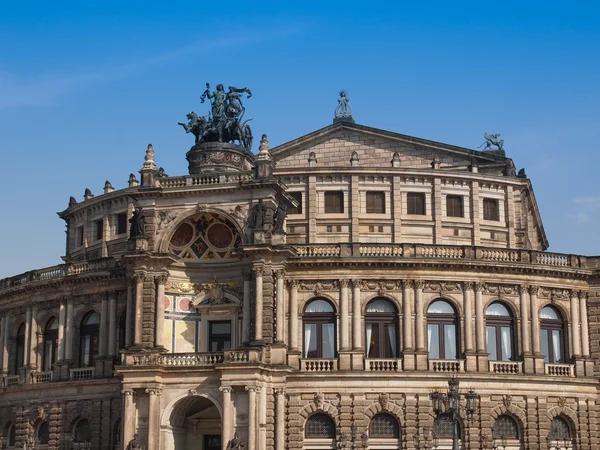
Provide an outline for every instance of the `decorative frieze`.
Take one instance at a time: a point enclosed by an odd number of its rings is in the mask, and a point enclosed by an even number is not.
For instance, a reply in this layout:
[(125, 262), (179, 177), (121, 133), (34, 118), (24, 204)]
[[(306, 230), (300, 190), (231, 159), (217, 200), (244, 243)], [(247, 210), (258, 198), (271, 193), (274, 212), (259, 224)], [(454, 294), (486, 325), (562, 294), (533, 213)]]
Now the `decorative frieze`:
[(339, 291), (339, 280), (329, 280), (315, 281), (303, 280), (299, 281), (298, 288), (299, 292), (313, 292), (318, 295), (323, 292), (330, 291)]

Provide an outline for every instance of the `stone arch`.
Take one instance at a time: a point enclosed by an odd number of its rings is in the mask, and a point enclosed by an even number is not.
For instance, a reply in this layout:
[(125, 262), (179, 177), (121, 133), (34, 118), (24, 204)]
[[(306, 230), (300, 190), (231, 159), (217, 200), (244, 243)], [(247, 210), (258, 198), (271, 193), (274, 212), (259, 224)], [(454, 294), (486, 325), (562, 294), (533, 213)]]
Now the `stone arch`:
[(513, 404), (508, 407), (504, 405), (499, 405), (492, 409), (490, 414), (494, 421), (501, 415), (508, 415), (516, 419), (520, 426), (522, 427), (521, 430), (523, 430), (524, 426), (527, 422), (526, 416), (524, 411), (519, 407)]
[(215, 215), (220, 217), (231, 224), (238, 232), (242, 239), (242, 243), (247, 243), (247, 236), (243, 229), (233, 215), (222, 210), (211, 206), (207, 206), (204, 210), (200, 211), (196, 208), (180, 212), (172, 221), (169, 225), (166, 226), (162, 232), (162, 236), (158, 239), (157, 246), (159, 252), (168, 253), (169, 244), (173, 235), (179, 226), (187, 219), (199, 213), (206, 213)]
[(494, 303), (499, 303), (504, 306), (509, 310), (511, 314), (513, 319), (516, 320), (520, 319), (519, 308), (511, 300), (507, 298), (496, 297), (484, 303), (483, 307), (484, 315), (488, 307)]
[(537, 311), (538, 319), (541, 312), (544, 307), (548, 306), (552, 307), (557, 310), (561, 317), (565, 326), (569, 326), (571, 319), (569, 309), (564, 307), (560, 302), (553, 302), (548, 299), (541, 304)]
[(339, 310), (339, 306), (335, 300), (330, 296), (325, 294), (319, 293), (321, 294), (314, 294), (307, 299), (303, 302), (299, 302), (299, 313), (301, 317), (304, 312), (305, 308), (311, 301), (320, 299), (324, 300), (332, 304), (334, 310), (334, 314), (339, 315), (340, 311)]
[(393, 304), (399, 314), (402, 310), (402, 302), (390, 294), (386, 293), (382, 295), (380, 294), (374, 294), (370, 296), (363, 301), (361, 305), (361, 311), (363, 315), (365, 315), (367, 306), (370, 302), (377, 299), (381, 299), (389, 301)]
[(547, 425), (549, 430), (552, 421), (556, 416), (560, 416), (568, 421), (570, 426), (572, 427), (573, 436), (576, 436), (578, 434), (579, 426), (577, 415), (570, 407), (566, 406), (563, 407), (559, 406), (554, 406), (548, 410), (547, 414), (547, 418), (548, 422)]
[(324, 403), (319, 407), (313, 403), (306, 405), (298, 414), (305, 420), (302, 426), (302, 430), (304, 430), (307, 421), (309, 417), (316, 413), (324, 413), (330, 416), (334, 422), (337, 428), (339, 428), (338, 411), (336, 407), (329, 403)]
[(96, 306), (92, 305), (85, 305), (85, 306), (78, 311), (79, 312), (73, 314), (72, 328), (79, 330), (81, 327), (81, 323), (84, 317), (86, 317), (90, 313), (95, 312), (99, 317), (102, 322), (102, 318), (100, 310)]
[(430, 305), (437, 300), (442, 300), (448, 302), (453, 307), (455, 311), (458, 316), (462, 317), (464, 313), (461, 303), (456, 299), (454, 297), (444, 293), (445, 294), (435, 294), (429, 299), (423, 301), (424, 309), (423, 313), (426, 316)]
[(221, 403), (215, 396), (208, 392), (188, 392), (188, 393), (177, 396), (169, 402), (162, 412), (162, 415), (160, 421), (161, 427), (169, 427), (171, 415), (180, 402), (192, 403), (197, 398), (204, 398), (212, 402), (222, 417), (223, 413)]
[(75, 426), (79, 421), (85, 419), (89, 421), (91, 418), (91, 413), (90, 409), (86, 407), (79, 406), (75, 408), (69, 408), (69, 411), (66, 416), (67, 429), (69, 433), (73, 433), (72, 432)]
[(394, 403), (388, 402), (387, 408), (383, 408), (379, 402), (374, 403), (366, 409), (364, 414), (368, 418), (369, 422), (368, 426), (375, 415), (382, 413), (387, 413), (391, 415), (398, 420), (401, 429), (405, 429), (405, 422), (403, 414), (403, 409)]
[(52, 310), (50, 311), (44, 311), (43, 315), (39, 316), (37, 320), (37, 324), (38, 330), (36, 330), (40, 333), (44, 333), (45, 330), (47, 325), (50, 320), (50, 319), (55, 318), (58, 322), (59, 318), (59, 312), (57, 311)]

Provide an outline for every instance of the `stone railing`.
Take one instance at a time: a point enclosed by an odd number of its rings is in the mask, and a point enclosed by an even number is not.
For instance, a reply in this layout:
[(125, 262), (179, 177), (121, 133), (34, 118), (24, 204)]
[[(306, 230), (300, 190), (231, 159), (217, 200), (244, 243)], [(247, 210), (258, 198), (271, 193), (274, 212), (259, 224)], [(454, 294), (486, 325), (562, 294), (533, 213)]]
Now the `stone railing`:
[(402, 365), (402, 359), (369, 359), (365, 358), (364, 362), (366, 371), (385, 372), (397, 372), (401, 371)]
[(464, 372), (464, 360), (429, 360), (429, 371), (433, 372), (442, 373), (460, 373)]
[(53, 372), (51, 371), (47, 371), (43, 372), (35, 372), (31, 374), (32, 384), (48, 383), (53, 381)]
[(20, 286), (29, 283), (39, 281), (47, 281), (55, 279), (59, 279), (67, 276), (112, 270), (120, 267), (119, 263), (112, 258), (103, 258), (101, 259), (65, 264), (37, 270), (30, 271), (16, 276), (0, 280), (0, 289), (4, 289), (15, 286)]
[(245, 172), (226, 173), (215, 175), (192, 175), (176, 177), (168, 177), (158, 178), (159, 187), (164, 188), (174, 188), (194, 186), (213, 185), (218, 184), (237, 183), (254, 179), (252, 171), (247, 171)]
[(83, 368), (75, 368), (69, 369), (70, 375), (70, 380), (73, 381), (89, 380), (94, 378), (95, 374), (95, 367), (85, 367)]
[(125, 366), (148, 367), (158, 366), (163, 367), (210, 367), (219, 364), (231, 364), (261, 362), (264, 356), (262, 351), (258, 349), (237, 349), (233, 350), (225, 350), (221, 352), (199, 353), (176, 353), (160, 354), (156, 353), (140, 354), (125, 354), (123, 358), (123, 363)]
[(17, 386), (21, 384), (19, 375), (10, 375), (8, 376), (4, 376), (3, 378), (3, 382), (4, 388), (7, 388)]
[(300, 371), (305, 372), (332, 372), (338, 370), (338, 359), (300, 359)]
[(162, 365), (169, 367), (189, 367), (212, 366), (223, 362), (224, 360), (223, 352), (215, 352), (213, 353), (182, 353), (166, 354), (161, 356)]
[[(507, 249), (487, 247), (422, 244), (395, 244), (351, 243), (325, 244), (292, 244), (296, 254), (296, 258), (327, 258), (338, 257), (343, 258), (350, 257), (383, 258), (396, 257), (402, 259), (425, 259), (472, 260), (486, 262), (513, 263), (520, 263), (538, 266), (580, 268), (587, 268), (585, 256), (541, 252), (532, 250)], [(591, 260), (589, 265), (593, 265)]]
[(489, 361), (489, 370), (491, 373), (504, 374), (508, 374), (512, 375), (517, 374), (522, 374), (522, 362), (518, 361)]
[(568, 364), (553, 364), (545, 363), (545, 372), (547, 375), (559, 377), (575, 377), (574, 365)]

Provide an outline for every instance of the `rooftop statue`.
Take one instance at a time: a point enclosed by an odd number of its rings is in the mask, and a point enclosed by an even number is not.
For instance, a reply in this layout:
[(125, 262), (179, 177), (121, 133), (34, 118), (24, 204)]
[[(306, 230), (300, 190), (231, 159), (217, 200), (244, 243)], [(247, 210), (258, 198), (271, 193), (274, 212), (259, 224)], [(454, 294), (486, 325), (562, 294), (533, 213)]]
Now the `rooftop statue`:
[(485, 131), (484, 136), (486, 140), (487, 141), (483, 143), (477, 148), (480, 148), (485, 145), (485, 146), (484, 150), (491, 149), (493, 145), (497, 146), (498, 151), (499, 150), (503, 150), (504, 140), (500, 138), (500, 134), (488, 134)]
[(341, 90), (339, 94), (338, 103), (335, 112), (335, 117), (339, 118), (352, 117), (352, 109), (349, 103), (350, 99), (349, 99), (345, 90)]
[(248, 88), (238, 88), (230, 85), (226, 93), (222, 84), (218, 84), (215, 91), (210, 91), (210, 84), (206, 82), (206, 89), (200, 98), (202, 104), (209, 98), (211, 105), (211, 111), (208, 116), (198, 116), (194, 111), (187, 114), (188, 124), (178, 122), (188, 133), (192, 133), (195, 137), (195, 145), (204, 142), (237, 142), (248, 151), (251, 149), (253, 139), (251, 129), (247, 123), (252, 119), (243, 120), (245, 110), (242, 99), (242, 94), (246, 93), (248, 99), (253, 95)]

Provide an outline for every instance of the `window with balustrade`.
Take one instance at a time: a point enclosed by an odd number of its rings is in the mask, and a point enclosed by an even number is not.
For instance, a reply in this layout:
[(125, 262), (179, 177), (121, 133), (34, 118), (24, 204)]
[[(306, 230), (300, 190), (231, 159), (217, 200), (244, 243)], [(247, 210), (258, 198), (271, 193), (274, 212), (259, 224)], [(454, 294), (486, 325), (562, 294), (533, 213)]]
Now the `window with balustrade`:
[(305, 438), (318, 438), (335, 439), (336, 435), (336, 428), (335, 423), (329, 415), (322, 413), (318, 413), (309, 417), (306, 422), (305, 429)]
[[(48, 422), (44, 421), (39, 424), (37, 428), (37, 437), (38, 445), (40, 446), (44, 446), (41, 448), (45, 448), (49, 443), (49, 426)], [(35, 448), (39, 448), (41, 447), (37, 447)]]
[(16, 344), (14, 358), (14, 362), (13, 373), (17, 376), (19, 368), (23, 367), (25, 359), (25, 324), (21, 324), (18, 330), (16, 340)]
[(427, 332), (429, 360), (445, 359), (457, 359), (459, 346), (458, 320), (458, 316), (452, 304), (445, 300), (439, 299), (434, 301), (429, 305), (427, 313)]
[(552, 306), (545, 306), (540, 312), (541, 349), (546, 363), (563, 363), (566, 361), (564, 337), (564, 322), (561, 315), (557, 309)]
[(231, 330), (231, 321), (209, 321), (209, 345), (208, 347), (210, 352), (214, 352), (232, 348)]
[(56, 361), (58, 341), (58, 321), (54, 316), (48, 320), (44, 329), (43, 338), (43, 350), (42, 367), (43, 371), (51, 371), (53, 365)]
[(399, 346), (398, 337), (398, 315), (396, 307), (392, 302), (386, 299), (375, 299), (370, 301), (366, 308), (365, 320), (366, 358), (398, 358), (399, 354), (398, 350)]
[(95, 312), (90, 312), (82, 319), (80, 330), (80, 367), (89, 367), (93, 366), (95, 357), (98, 355), (99, 337), (99, 332), (100, 316)]
[(374, 416), (371, 420), (369, 426), (369, 438), (400, 439), (400, 431), (399, 424), (396, 418), (390, 414), (386, 413), (381, 413)]
[(489, 360), (494, 361), (511, 361), (515, 359), (514, 340), (514, 319), (511, 312), (506, 306), (499, 302), (493, 302), (486, 310), (486, 327), (487, 351), (489, 355)]
[(303, 353), (305, 358), (319, 358), (330, 359), (336, 357), (336, 316), (334, 307), (329, 301), (322, 299), (316, 299), (307, 303), (304, 310), (303, 317), (303, 329), (304, 351)]

